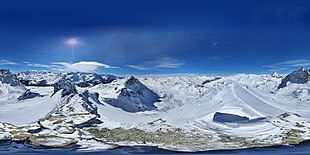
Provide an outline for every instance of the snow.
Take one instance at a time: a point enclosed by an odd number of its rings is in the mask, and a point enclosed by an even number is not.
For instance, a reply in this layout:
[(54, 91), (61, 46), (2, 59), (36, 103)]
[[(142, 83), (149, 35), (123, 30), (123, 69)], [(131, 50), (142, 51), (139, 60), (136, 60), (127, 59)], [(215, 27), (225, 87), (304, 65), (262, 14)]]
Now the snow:
[(70, 81), (80, 87), (83, 87), (94, 86), (101, 83), (104, 84), (112, 82), (112, 81), (117, 79), (117, 77), (112, 75), (101, 75), (94, 73), (88, 73), (76, 72), (72, 72), (70, 73), (64, 74), (62, 78)]
[(17, 73), (17, 78), (24, 84), (28, 86), (50, 86), (57, 82), (62, 77), (62, 73), (57, 73), (42, 71), (23, 71), (25, 72), (21, 72)]
[[(112, 83), (111, 87), (112, 87), (112, 91), (114, 88), (114, 92), (113, 97), (107, 97), (105, 98), (105, 102), (116, 107), (118, 107), (128, 112), (136, 112), (149, 110), (156, 109), (156, 105), (155, 107), (153, 103), (159, 100), (159, 96), (140, 82), (139, 80), (132, 76), (131, 77), (123, 79), (118, 82)], [(110, 91), (111, 88), (107, 90)]]
[[(222, 76), (188, 75), (116, 78), (106, 83), (95, 82), (93, 74), (83, 74), (83, 80), (92, 81), (92, 85), (84, 85), (76, 86), (82, 74), (71, 74), (66, 81), (63, 77), (58, 87), (34, 87), (14, 86), (4, 83), (0, 83), (0, 122), (22, 125), (34, 123), (40, 120), (41, 125), (45, 127), (46, 131), (40, 131), (46, 134), (54, 134), (61, 137), (73, 138), (86, 149), (112, 148), (112, 146), (92, 139), (78, 138), (78, 131), (84, 134), (84, 127), (77, 129), (77, 125), (84, 125), (96, 119), (99, 124), (89, 124), (93, 126), (112, 129), (120, 127), (126, 129), (135, 128), (150, 132), (154, 132), (163, 129), (181, 128), (185, 133), (192, 134), (194, 129), (204, 134), (214, 135), (210, 145), (217, 144), (215, 148), (229, 148), (238, 147), (238, 143), (225, 143), (218, 140), (224, 135), (242, 137), (265, 144), (279, 144), (288, 143), (282, 139), (293, 129), (302, 131), (299, 138), (306, 140), (309, 136), (310, 100), (310, 82), (299, 83), (287, 82), (285, 87), (277, 89), (285, 75), (277, 74), (268, 75), (240, 74), (228, 76)], [(41, 95), (23, 100), (17, 100), (27, 89)], [(9, 133), (0, 131), (0, 137), (8, 136)], [(129, 142), (126, 144), (140, 144), (135, 142)], [(187, 150), (190, 148), (180, 148), (180, 150)], [(75, 82), (73, 75), (78, 77)], [(53, 120), (52, 116), (59, 119)], [(292, 77), (295, 73), (287, 76)]]
[(41, 97), (37, 97), (30, 99), (18, 101), (17, 96), (13, 94), (16, 97), (13, 99), (7, 101), (9, 102), (0, 102), (0, 122), (12, 123), (13, 124), (18, 125), (27, 124), (38, 121), (39, 119), (44, 117), (45, 116), (56, 107), (57, 103), (58, 104), (61, 97), (61, 92), (58, 93), (56, 93), (53, 97), (47, 96)]

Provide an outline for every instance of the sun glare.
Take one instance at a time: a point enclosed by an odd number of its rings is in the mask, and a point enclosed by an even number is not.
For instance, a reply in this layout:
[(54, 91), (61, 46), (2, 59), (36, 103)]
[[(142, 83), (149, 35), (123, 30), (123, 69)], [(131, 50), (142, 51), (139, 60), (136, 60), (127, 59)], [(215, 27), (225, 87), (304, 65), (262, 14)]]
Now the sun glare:
[(78, 40), (74, 38), (72, 38), (68, 40), (67, 43), (71, 45), (76, 45), (78, 42)]

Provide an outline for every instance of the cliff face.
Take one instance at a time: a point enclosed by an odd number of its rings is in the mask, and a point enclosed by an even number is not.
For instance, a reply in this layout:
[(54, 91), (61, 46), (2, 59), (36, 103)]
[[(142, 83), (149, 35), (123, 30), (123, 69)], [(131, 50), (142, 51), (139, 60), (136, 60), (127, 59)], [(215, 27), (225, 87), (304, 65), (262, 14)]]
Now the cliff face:
[(302, 69), (299, 69), (293, 72), (288, 75), (283, 79), (282, 80), (281, 84), (278, 87), (278, 89), (282, 88), (286, 86), (287, 86), (288, 82), (293, 83), (302, 84), (306, 83), (310, 81), (310, 70), (304, 68), (300, 68)]
[(63, 90), (62, 94), (63, 96), (71, 94), (77, 94), (77, 91), (75, 85), (68, 80), (62, 79), (60, 80), (56, 83), (54, 85), (54, 94), (60, 90)]

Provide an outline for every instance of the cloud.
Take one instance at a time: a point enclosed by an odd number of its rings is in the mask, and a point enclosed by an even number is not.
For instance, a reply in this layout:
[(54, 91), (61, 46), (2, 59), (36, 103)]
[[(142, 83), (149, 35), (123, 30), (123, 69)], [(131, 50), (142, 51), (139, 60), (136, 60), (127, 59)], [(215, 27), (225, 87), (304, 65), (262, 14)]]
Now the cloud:
[(209, 57), (208, 58), (208, 59), (213, 60), (223, 60), (223, 58), (218, 56), (211, 56)]
[(262, 67), (269, 68), (269, 71), (280, 71), (287, 70), (298, 67), (309, 67), (310, 65), (310, 59), (295, 59), (297, 60), (292, 60), (280, 62), (269, 65), (265, 65)]
[(53, 65), (51, 65), (55, 70), (64, 71), (82, 72), (94, 72), (98, 71), (99, 68), (116, 68), (118, 67), (113, 67), (106, 64), (101, 63), (97, 62), (94, 62), (83, 61), (75, 63), (60, 62), (56, 62), (50, 63)]
[(21, 64), (22, 62), (24, 66), (25, 65), (29, 67), (33, 67), (44, 68), (50, 68), (51, 66), (52, 65), (43, 64), (35, 63), (31, 63), (27, 61), (21, 61)]
[(33, 63), (26, 61), (20, 61), (19, 63), (3, 59), (1, 60), (0, 61), (0, 66), (3, 65), (22, 65), (30, 67), (39, 68), (45, 68), (48, 70), (60, 71), (65, 72), (95, 72), (99, 70), (97, 69), (104, 68), (119, 68), (117, 67), (113, 67), (109, 65), (98, 62), (88, 61), (81, 61), (76, 63), (60, 62), (54, 62), (47, 64)]
[(167, 57), (164, 57), (160, 58), (145, 62), (141, 64), (135, 65), (136, 64), (131, 64), (125, 65), (128, 67), (138, 70), (150, 70), (167, 69), (174, 69), (181, 68), (185, 63), (185, 61), (174, 58)]
[(208, 46), (211, 48), (216, 48), (218, 45), (218, 41), (207, 41)]
[(0, 65), (18, 65), (18, 63), (11, 61), (3, 59), (1, 60), (0, 61)]
[(125, 65), (128, 67), (139, 70), (149, 70), (150, 68), (137, 65)]
[(37, 67), (44, 68), (48, 68), (52, 66), (49, 65), (41, 64), (33, 63), (35, 64), (29, 63), (28, 62), (27, 66), (32, 67)]

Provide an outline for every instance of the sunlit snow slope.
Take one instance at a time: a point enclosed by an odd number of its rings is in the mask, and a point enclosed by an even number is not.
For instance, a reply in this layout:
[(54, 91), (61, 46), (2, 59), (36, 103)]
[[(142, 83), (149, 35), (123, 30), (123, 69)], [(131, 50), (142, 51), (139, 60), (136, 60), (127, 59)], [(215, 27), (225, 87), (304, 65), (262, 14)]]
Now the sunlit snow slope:
[[(44, 73), (41, 77), (40, 73), (26, 72), (18, 74), (18, 80), (39, 81), (30, 78), (27, 74), (36, 75), (35, 78), (41, 78), (51, 79), (49, 85), (24, 86), (15, 82), (16, 76), (11, 80), (2, 81), (0, 85), (0, 122), (16, 125), (36, 125), (43, 129), (39, 132), (56, 135), (65, 138), (73, 138), (72, 143), (78, 143), (85, 147), (92, 147), (86, 137), (93, 136), (105, 142), (121, 145), (130, 145), (135, 144), (152, 145), (174, 150), (192, 151), (218, 149), (225, 149), (297, 143), (303, 140), (309, 139), (310, 103), (310, 95), (309, 70), (301, 69), (287, 75), (274, 74), (270, 75), (240, 74), (229, 76), (211, 76), (189, 75), (170, 76), (130, 77), (120, 78), (112, 76), (108, 77), (96, 74), (77, 73), (61, 74)], [(125, 130), (132, 129), (150, 133), (162, 132), (176, 129), (186, 135), (193, 143), (188, 143), (183, 139), (177, 144), (147, 139), (148, 135), (144, 135), (144, 142), (132, 140), (133, 136), (116, 140), (97, 133), (89, 132), (91, 128), (102, 129), (114, 131), (118, 126)], [(197, 134), (208, 135), (206, 143), (200, 143), (206, 139), (196, 138)], [(1, 75), (6, 77), (9, 72)]]

